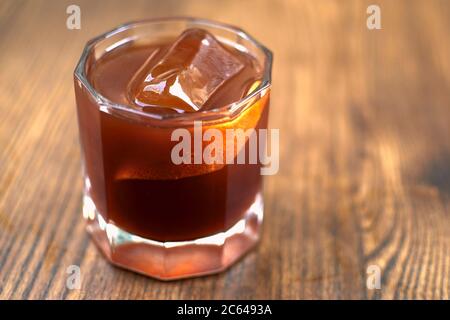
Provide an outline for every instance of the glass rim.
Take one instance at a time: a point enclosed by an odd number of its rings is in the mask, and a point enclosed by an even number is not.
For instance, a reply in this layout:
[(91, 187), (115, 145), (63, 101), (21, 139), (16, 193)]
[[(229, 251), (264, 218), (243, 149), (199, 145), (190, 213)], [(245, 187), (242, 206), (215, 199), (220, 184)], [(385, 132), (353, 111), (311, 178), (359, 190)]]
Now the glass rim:
[[(79, 81), (84, 85), (101, 109), (110, 109), (119, 111), (122, 113), (129, 113), (151, 119), (162, 120), (195, 120), (199, 118), (218, 118), (233, 117), (241, 112), (253, 100), (265, 94), (271, 85), (271, 71), (273, 59), (273, 55), (270, 50), (239, 27), (224, 23), (201, 18), (179, 16), (179, 17), (154, 18), (132, 21), (122, 24), (87, 41), (80, 58), (75, 69), (74, 74)], [(86, 67), (87, 60), (95, 45), (104, 40), (131, 28), (146, 24), (170, 22), (181, 22), (184, 21), (220, 29), (234, 33), (243, 39), (249, 41), (262, 51), (265, 57), (262, 74), (261, 83), (250, 93), (238, 100), (229, 104), (212, 109), (188, 113), (159, 114), (140, 110), (131, 107), (127, 104), (123, 104), (112, 101), (101, 94), (96, 90), (88, 79)], [(120, 43), (116, 48), (128, 42)]]

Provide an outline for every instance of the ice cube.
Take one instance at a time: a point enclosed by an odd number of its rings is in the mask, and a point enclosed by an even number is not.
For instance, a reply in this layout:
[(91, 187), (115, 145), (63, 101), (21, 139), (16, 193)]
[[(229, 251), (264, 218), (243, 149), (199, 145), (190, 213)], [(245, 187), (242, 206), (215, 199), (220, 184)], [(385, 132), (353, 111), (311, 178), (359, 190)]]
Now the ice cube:
[(180, 113), (198, 111), (219, 88), (228, 80), (240, 72), (245, 67), (244, 63), (230, 52), (210, 33), (201, 29), (188, 29), (182, 33), (164, 53), (154, 52), (134, 76), (129, 85), (129, 97), (132, 102), (141, 107), (167, 108)]

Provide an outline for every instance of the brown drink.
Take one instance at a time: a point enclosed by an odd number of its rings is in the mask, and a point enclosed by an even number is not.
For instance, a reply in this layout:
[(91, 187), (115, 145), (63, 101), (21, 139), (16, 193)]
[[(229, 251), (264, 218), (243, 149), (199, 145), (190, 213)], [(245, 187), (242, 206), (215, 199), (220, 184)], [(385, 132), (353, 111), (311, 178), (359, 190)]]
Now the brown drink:
[[(267, 127), (268, 101), (267, 65), (268, 61), (262, 60), (267, 52), (258, 55), (212, 34), (228, 27), (185, 19), (174, 19), (144, 22), (128, 26), (135, 33), (142, 32), (133, 40), (124, 41), (126, 34), (115, 33), (116, 41), (103, 49), (88, 47), (84, 53), (85, 62), (77, 67), (75, 83), (81, 141), (84, 157), (85, 183), (84, 214), (95, 240), (107, 257), (115, 264), (162, 279), (171, 279), (220, 271), (232, 263), (256, 242), (262, 217), (262, 209), (260, 163), (195, 163), (195, 148), (192, 140), (191, 163), (174, 163), (172, 151), (179, 141), (173, 141), (173, 131), (184, 127), (193, 137), (199, 133), (201, 137), (209, 128), (225, 134), (227, 129), (262, 129)], [(164, 25), (174, 35), (159, 34), (151, 28)], [(181, 32), (175, 32), (171, 24), (187, 23)], [(201, 129), (194, 129), (194, 121), (201, 121)], [(242, 147), (249, 153), (249, 138)], [(202, 150), (208, 145), (209, 141), (201, 141)], [(237, 146), (234, 155), (241, 151)]]

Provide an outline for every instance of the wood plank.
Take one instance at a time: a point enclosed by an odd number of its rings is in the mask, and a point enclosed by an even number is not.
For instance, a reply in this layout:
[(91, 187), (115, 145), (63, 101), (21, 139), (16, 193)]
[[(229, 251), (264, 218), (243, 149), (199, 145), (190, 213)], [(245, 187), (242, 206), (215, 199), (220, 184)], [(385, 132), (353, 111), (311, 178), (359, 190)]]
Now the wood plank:
[[(66, 8), (72, 1), (19, 1), (5, 0), (0, 3), (0, 165), (0, 299), (184, 299), (324, 299), (328, 298), (375, 299), (450, 299), (450, 129), (450, 45), (447, 40), (450, 27), (450, 4), (446, 1), (378, 1), (382, 14), (382, 30), (369, 31), (366, 27), (368, 1), (190, 1), (78, 1), (82, 12), (82, 29), (70, 31), (65, 26)], [(280, 173), (265, 180), (265, 225), (260, 245), (232, 268), (218, 275), (172, 282), (162, 282), (113, 267), (104, 260), (86, 234), (81, 216), (81, 189), (80, 156), (72, 78), (72, 73), (86, 40), (125, 21), (170, 15), (183, 15), (203, 17), (238, 25), (271, 48), (275, 55), (271, 104), (271, 127), (280, 129)], [(66, 267), (79, 264), (82, 274), (82, 289), (69, 291), (66, 286)], [(381, 290), (368, 290), (366, 269), (371, 265), (378, 265), (382, 272)]]

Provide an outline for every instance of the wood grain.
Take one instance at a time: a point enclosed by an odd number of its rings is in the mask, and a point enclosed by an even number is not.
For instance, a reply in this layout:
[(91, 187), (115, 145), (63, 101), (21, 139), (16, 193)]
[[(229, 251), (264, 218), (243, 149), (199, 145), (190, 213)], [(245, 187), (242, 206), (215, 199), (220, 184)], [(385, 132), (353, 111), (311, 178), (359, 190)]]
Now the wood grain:
[[(73, 1), (0, 1), (0, 7), (0, 298), (5, 299), (200, 299), (260, 298), (265, 299), (448, 299), (450, 295), (450, 58), (450, 3), (446, 1), (375, 1), (381, 6), (382, 30), (369, 31), (366, 27), (366, 9), (371, 1), (78, 1), (82, 14), (82, 30), (66, 30), (66, 7)], [(72, 78), (72, 72), (87, 39), (126, 21), (167, 15), (185, 15), (203, 17), (239, 25), (274, 51), (273, 89), (271, 111), (271, 127), (280, 129), (280, 173), (266, 179), (265, 192), (266, 211), (263, 236), (259, 246), (228, 271), (218, 275), (167, 283), (154, 280), (113, 267), (104, 260), (86, 234), (81, 216), (81, 189), (80, 156)], [(66, 267), (79, 264), (82, 274), (81, 290), (66, 289)], [(378, 265), (382, 272), (381, 290), (369, 290), (366, 285), (366, 270), (369, 265)]]

